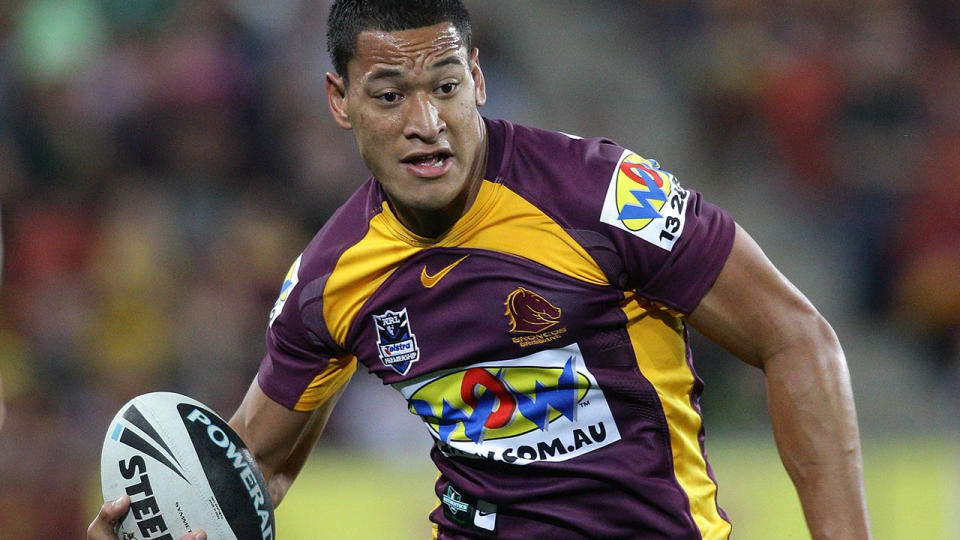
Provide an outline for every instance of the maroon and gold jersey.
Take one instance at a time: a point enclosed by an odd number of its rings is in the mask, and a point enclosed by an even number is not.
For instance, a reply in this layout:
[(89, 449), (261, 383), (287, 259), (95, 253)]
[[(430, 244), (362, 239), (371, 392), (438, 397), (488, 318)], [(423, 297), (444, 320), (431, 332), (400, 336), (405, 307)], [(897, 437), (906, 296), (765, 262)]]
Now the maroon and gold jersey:
[(716, 486), (705, 457), (699, 399), (703, 387), (692, 366), (684, 320), (713, 284), (732, 247), (734, 221), (651, 161), (604, 139), (584, 139), (488, 119), (489, 163), (475, 202), (447, 233), (435, 240), (415, 236), (398, 221), (377, 181), (371, 178), (334, 215), (293, 264), (270, 317), (267, 353), (257, 378), (265, 394), (290, 409), (312, 410), (350, 378), (358, 362), (399, 392), (436, 441), (431, 456), (441, 474), (435, 486), (439, 504), (430, 516), (438, 538), (727, 538), (731, 527), (716, 501)]

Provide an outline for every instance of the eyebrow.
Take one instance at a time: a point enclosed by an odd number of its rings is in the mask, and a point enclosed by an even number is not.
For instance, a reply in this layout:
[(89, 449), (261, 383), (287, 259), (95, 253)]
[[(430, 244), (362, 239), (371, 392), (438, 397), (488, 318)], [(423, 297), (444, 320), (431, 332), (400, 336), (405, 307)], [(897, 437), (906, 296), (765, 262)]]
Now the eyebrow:
[(367, 79), (368, 82), (383, 79), (398, 78), (402, 75), (401, 71), (396, 69), (380, 68), (373, 72)]
[(431, 66), (430, 69), (432, 71), (450, 65), (464, 65), (459, 55), (453, 55), (439, 61)]
[[(381, 68), (373, 72), (367, 79), (367, 81), (371, 81), (383, 79), (398, 78), (402, 76), (402, 70), (391, 68)], [(441, 60), (430, 66), (429, 70), (434, 71), (450, 65), (463, 65), (463, 63), (459, 56), (455, 55), (451, 55)]]

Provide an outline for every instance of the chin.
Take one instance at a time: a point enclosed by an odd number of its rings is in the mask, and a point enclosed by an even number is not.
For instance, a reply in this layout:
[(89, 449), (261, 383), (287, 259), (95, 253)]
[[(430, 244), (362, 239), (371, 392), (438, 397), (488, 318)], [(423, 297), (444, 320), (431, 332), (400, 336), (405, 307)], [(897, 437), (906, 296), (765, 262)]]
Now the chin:
[(408, 196), (397, 198), (398, 202), (405, 205), (411, 209), (421, 211), (438, 211), (443, 210), (454, 204), (459, 195), (462, 190), (449, 185), (438, 185), (438, 181), (434, 181), (419, 185), (414, 189), (407, 191)]
[(399, 203), (404, 205), (408, 209), (420, 212), (437, 212), (442, 211), (449, 207), (453, 202), (453, 198), (445, 198), (425, 197), (423, 198), (408, 200), (400, 200)]

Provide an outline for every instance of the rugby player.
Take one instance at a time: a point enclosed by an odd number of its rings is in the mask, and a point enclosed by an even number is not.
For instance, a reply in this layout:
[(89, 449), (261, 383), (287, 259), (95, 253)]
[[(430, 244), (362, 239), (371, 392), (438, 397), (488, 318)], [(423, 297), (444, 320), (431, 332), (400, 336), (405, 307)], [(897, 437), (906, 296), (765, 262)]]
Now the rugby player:
[[(400, 392), (436, 440), (430, 455), (441, 473), (435, 487), (439, 505), (430, 513), (435, 538), (729, 538), (732, 525), (716, 502), (716, 485), (706, 459), (699, 403), (702, 384), (694, 372), (687, 341), (688, 324), (765, 373), (774, 437), (814, 538), (869, 538), (858, 429), (847, 366), (835, 333), (810, 302), (774, 268), (751, 237), (724, 212), (681, 183), (656, 162), (606, 139), (584, 139), (481, 117), (486, 85), (466, 10), (457, 0), (389, 1), (340, 0), (331, 8), (328, 41), (336, 72), (325, 75), (329, 109), (338, 125), (353, 132), (362, 158), (372, 175), (325, 225), (292, 265), (269, 319), (266, 357), (231, 423), (257, 457), (275, 502), (280, 502), (316, 444), (330, 412), (358, 364)], [(104, 509), (91, 526), (100, 536), (125, 508), (122, 503)]]

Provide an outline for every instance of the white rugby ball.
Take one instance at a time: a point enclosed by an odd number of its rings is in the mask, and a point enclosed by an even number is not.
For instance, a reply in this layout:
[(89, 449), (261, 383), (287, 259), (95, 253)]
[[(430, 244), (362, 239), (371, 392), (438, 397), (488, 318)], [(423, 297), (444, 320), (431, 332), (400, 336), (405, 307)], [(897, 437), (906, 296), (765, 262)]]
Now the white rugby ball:
[(240, 438), (221, 417), (198, 401), (176, 393), (157, 392), (136, 396), (121, 408), (108, 427), (101, 455), (101, 477), (104, 500), (114, 500), (126, 493), (130, 496), (131, 504), (119, 527), (119, 540), (144, 539), (178, 539), (184, 534), (203, 528), (210, 539), (266, 539), (276, 537), (273, 507), (266, 485), (255, 460)]

